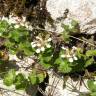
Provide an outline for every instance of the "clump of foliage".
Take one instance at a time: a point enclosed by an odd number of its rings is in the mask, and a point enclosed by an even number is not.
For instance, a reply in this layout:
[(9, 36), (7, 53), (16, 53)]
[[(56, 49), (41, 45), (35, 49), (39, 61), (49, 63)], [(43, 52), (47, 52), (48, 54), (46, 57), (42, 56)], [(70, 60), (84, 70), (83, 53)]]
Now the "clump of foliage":
[(88, 87), (90, 91), (90, 96), (96, 96), (96, 80), (88, 80), (87, 83)]
[[(37, 28), (37, 33), (33, 36), (34, 38), (31, 37), (32, 33), (30, 36), (30, 31), (26, 29), (27, 28), (23, 26), (19, 26), (17, 29), (15, 26), (15, 24), (10, 24), (6, 21), (5, 20), (1, 20), (0, 23), (0, 38), (3, 38), (1, 48), (2, 49), (2, 45), (5, 48), (8, 54), (14, 54), (18, 56), (18, 53), (22, 53), (23, 57), (29, 56), (33, 56), (35, 57), (34, 62), (35, 62), (34, 66), (31, 66), (31, 72), (26, 77), (24, 74), (20, 73), (16, 74), (17, 70), (13, 69), (8, 70), (8, 72), (4, 74), (3, 79), (4, 84), (8, 86), (15, 85), (16, 89), (26, 89), (30, 84), (33, 85), (37, 85), (43, 82), (46, 77), (46, 72), (45, 70), (52, 68), (55, 72), (64, 74), (68, 74), (77, 72), (81, 72), (85, 70), (89, 66), (96, 63), (94, 58), (96, 55), (96, 50), (93, 49), (89, 50), (85, 50), (77, 46), (72, 46), (74, 45), (69, 46), (72, 41), (72, 35), (74, 38), (74, 34), (78, 32), (79, 31), (78, 26), (78, 22), (74, 20), (71, 21), (70, 25), (63, 24), (64, 31), (59, 34), (57, 33), (48, 32), (48, 31), (40, 29), (38, 30)], [(1, 57), (0, 62), (2, 63), (1, 65), (2, 67), (5, 62), (5, 61), (9, 61), (8, 57), (7, 60), (1, 59), (3, 58), (2, 51), (2, 50), (1, 51)], [(35, 66), (38, 62), (38, 65), (42, 66), (42, 71), (38, 70), (40, 68)], [(91, 88), (89, 82), (89, 88)], [(94, 89), (93, 87), (92, 91), (92, 93)], [(94, 96), (96, 95), (91, 95)]]

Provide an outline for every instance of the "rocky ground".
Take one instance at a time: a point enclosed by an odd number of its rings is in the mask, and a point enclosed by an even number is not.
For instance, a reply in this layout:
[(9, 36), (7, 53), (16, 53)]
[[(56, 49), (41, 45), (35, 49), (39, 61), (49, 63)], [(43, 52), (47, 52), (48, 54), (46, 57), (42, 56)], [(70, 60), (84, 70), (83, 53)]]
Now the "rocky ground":
[[(48, 0), (47, 2), (47, 6), (46, 4), (48, 12), (50, 13), (52, 18), (55, 20), (59, 17), (62, 17), (64, 15), (64, 11), (67, 9), (69, 10), (68, 17), (69, 18), (71, 18), (77, 20), (80, 24), (80, 25), (81, 32), (85, 32), (85, 30), (87, 30), (87, 34), (92, 34), (96, 32), (96, 1), (94, 0)], [(59, 28), (61, 27), (56, 27)]]
[[(96, 1), (94, 0), (48, 0), (46, 6), (48, 11), (51, 15), (51, 17), (55, 20), (60, 17), (62, 17), (65, 10), (68, 9), (69, 9), (68, 17), (69, 19), (72, 18), (76, 19), (80, 24), (81, 33), (82, 32), (86, 32), (87, 29), (87, 34), (92, 34), (96, 33)], [(49, 71), (49, 83), (47, 88), (46, 89), (46, 94), (49, 96), (48, 94), (51, 94), (53, 96), (80, 96), (80, 93), (84, 95), (85, 96), (89, 96), (85, 93), (89, 92), (86, 86), (85, 86), (87, 81), (86, 78), (82, 84), (81, 84), (80, 80), (82, 79), (80, 78), (75, 81), (73, 81), (69, 76), (67, 80), (65, 77), (61, 78), (56, 75), (54, 75), (52, 71)], [(4, 85), (2, 80), (0, 80), (0, 89), (1, 91), (0, 96), (29, 96), (24, 92), (26, 91), (15, 91), (15, 90), (14, 86), (8, 87), (7, 87)], [(20, 67), (23, 66), (25, 67), (28, 66), (34, 62), (32, 59), (28, 58), (25, 59), (25, 61), (19, 60), (16, 56), (10, 55), (10, 60), (14, 60), (13, 59), (18, 61), (17, 65)], [(28, 28), (28, 23), (21, 22), (20, 24), (25, 26), (25, 24), (28, 29), (32, 30), (32, 28), (30, 25)], [(60, 31), (63, 29), (60, 27), (60, 23), (56, 23), (57, 29), (55, 30)], [(28, 73), (21, 68), (18, 72), (21, 72), (27, 75)], [(65, 88), (63, 88), (64, 86), (63, 81), (64, 79), (68, 81), (67, 82), (67, 84)], [(33, 91), (33, 93), (37, 91), (36, 90), (35, 87)], [(46, 28), (48, 28), (49, 30), (49, 28), (46, 24)], [(11, 21), (14, 19), (16, 19), (17, 18), (13, 18)], [(18, 27), (17, 25), (16, 27)]]

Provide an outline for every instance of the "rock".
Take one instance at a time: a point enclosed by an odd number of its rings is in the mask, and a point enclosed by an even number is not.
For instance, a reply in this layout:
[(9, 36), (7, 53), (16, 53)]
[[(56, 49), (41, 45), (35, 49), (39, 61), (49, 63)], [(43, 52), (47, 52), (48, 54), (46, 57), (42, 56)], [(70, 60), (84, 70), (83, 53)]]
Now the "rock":
[(72, 19), (79, 20), (77, 21), (81, 24), (80, 25), (81, 32), (86, 32), (88, 34), (92, 34), (96, 33), (96, 1), (94, 0), (48, 0), (46, 5), (48, 12), (50, 12), (52, 18), (55, 20), (59, 17), (62, 17), (64, 12), (64, 10), (69, 9), (69, 12), (68, 17), (70, 18), (74, 18)]
[[(78, 78), (79, 79), (73, 78), (76, 80), (73, 80), (73, 79), (69, 77), (65, 77), (63, 78), (59, 76), (56, 74), (55, 74), (51, 71), (49, 71), (49, 87), (48, 85), (46, 89), (47, 95), (51, 94), (53, 96), (81, 96), (82, 93), (82, 96), (88, 96), (89, 91), (86, 86), (87, 86), (87, 80), (89, 79), (83, 79), (82, 83), (80, 80), (82, 79)], [(65, 88), (64, 85), (64, 80), (65, 82)]]

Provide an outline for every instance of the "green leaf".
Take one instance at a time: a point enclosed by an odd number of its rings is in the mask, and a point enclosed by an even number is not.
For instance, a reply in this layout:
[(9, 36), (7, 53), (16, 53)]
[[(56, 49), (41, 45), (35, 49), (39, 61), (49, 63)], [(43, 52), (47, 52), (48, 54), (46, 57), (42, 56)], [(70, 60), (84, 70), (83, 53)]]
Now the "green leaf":
[(23, 74), (19, 73), (16, 77), (14, 82), (16, 89), (17, 89), (21, 90), (26, 89), (26, 88), (28, 84), (27, 80), (26, 79)]
[(5, 63), (7, 61), (3, 60), (0, 60), (0, 65)]
[(8, 37), (16, 42), (26, 41), (28, 38), (27, 37), (29, 34), (27, 30), (26, 31), (25, 27), (19, 27), (19, 28), (11, 30), (9, 33), (9, 36)]
[(76, 25), (77, 27), (78, 23), (76, 20), (72, 20), (71, 23), (71, 25), (75, 27)]
[(67, 32), (71, 31), (69, 29), (69, 25), (62, 24), (64, 25), (61, 26), (65, 28), (63, 29)]
[(31, 46), (31, 43), (27, 41), (25, 42), (21, 42), (19, 45), (19, 46), (18, 50), (23, 51), (24, 51), (24, 54), (28, 56), (32, 55), (34, 51)]
[(90, 65), (94, 62), (94, 59), (92, 58), (88, 58), (90, 59), (86, 60), (85, 65), (84, 67), (88, 67)]
[(58, 68), (59, 71), (65, 73), (69, 73), (72, 69), (69, 65), (68, 61), (66, 60), (63, 61), (62, 59), (62, 61)]
[(6, 86), (11, 86), (13, 83), (15, 79), (16, 73), (15, 75), (15, 71), (16, 70), (13, 69), (9, 70), (7, 74), (5, 74), (4, 79), (3, 81)]
[(46, 63), (43, 61), (41, 59), (39, 63), (46, 69), (48, 69), (52, 67), (53, 66), (49, 63)]
[(63, 40), (67, 42), (71, 39), (68, 38), (70, 37), (68, 32), (64, 31), (63, 34)]
[(88, 80), (87, 82), (88, 88), (91, 90), (89, 91), (96, 92), (96, 81), (94, 80)]
[(17, 53), (17, 49), (15, 48), (9, 48), (9, 52), (14, 55)]
[(34, 69), (31, 73), (30, 75), (29, 73), (29, 77), (28, 77), (30, 82), (31, 82), (32, 85), (35, 85), (40, 83), (43, 82), (43, 81), (45, 77), (44, 73), (36, 73), (38, 72)]
[(5, 40), (7, 41), (3, 44), (8, 48), (10, 48), (14, 46), (16, 44), (12, 42), (9, 40)]
[(14, 30), (9, 33), (9, 38), (17, 42), (19, 42), (20, 38), (20, 33), (16, 30)]
[(89, 50), (86, 52), (86, 56), (96, 56), (96, 50)]
[(89, 95), (93, 96), (96, 96), (96, 92), (93, 92)]
[(28, 36), (29, 34), (29, 33), (24, 26), (21, 26), (15, 30), (17, 31), (22, 34), (19, 35), (21, 36)]
[(61, 58), (57, 58), (55, 61), (55, 65), (56, 63), (57, 65), (61, 63), (62, 59)]
[(28, 79), (29, 77), (29, 80), (33, 86), (34, 85), (37, 84), (37, 78), (35, 70), (34, 72), (33, 70), (31, 74), (30, 72)]
[(45, 77), (44, 74), (45, 73), (39, 73), (41, 74), (37, 74), (37, 77), (39, 81), (39, 83), (43, 82)]
[(0, 21), (0, 33), (7, 31), (7, 29), (9, 25), (7, 22), (8, 21), (2, 20), (4, 21)]
[(43, 57), (44, 62), (47, 63), (51, 60), (51, 59), (50, 55), (49, 57)]

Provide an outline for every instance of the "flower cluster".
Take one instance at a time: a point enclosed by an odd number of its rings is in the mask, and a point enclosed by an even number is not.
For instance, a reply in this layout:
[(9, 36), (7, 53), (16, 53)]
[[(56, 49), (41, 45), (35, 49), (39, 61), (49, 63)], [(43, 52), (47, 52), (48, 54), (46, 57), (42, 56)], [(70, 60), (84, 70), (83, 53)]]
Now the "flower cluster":
[(67, 58), (69, 62), (73, 62), (74, 60), (78, 60), (77, 56), (76, 58), (76, 53), (77, 47), (73, 46), (71, 50), (67, 47), (61, 46), (63, 47), (61, 47), (64, 52), (64, 53), (60, 55), (62, 59), (63, 58)]
[(43, 41), (42, 37), (37, 36), (35, 40), (32, 42), (31, 43), (32, 48), (34, 48), (36, 52), (37, 53), (44, 52), (46, 48), (51, 48), (51, 44), (50, 44), (52, 39), (50, 38), (52, 37), (47, 38), (44, 40)]

